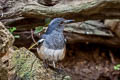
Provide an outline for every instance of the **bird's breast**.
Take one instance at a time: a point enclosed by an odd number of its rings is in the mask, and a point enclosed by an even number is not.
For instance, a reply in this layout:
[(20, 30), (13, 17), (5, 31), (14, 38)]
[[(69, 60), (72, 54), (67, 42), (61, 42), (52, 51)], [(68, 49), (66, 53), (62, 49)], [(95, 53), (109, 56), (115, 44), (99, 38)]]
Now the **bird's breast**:
[(54, 49), (51, 49), (46, 47), (42, 45), (41, 47), (37, 49), (38, 54), (41, 59), (46, 60), (44, 59), (51, 61), (56, 61), (64, 59), (66, 50), (66, 47), (65, 47), (62, 49), (56, 49), (58, 50)]

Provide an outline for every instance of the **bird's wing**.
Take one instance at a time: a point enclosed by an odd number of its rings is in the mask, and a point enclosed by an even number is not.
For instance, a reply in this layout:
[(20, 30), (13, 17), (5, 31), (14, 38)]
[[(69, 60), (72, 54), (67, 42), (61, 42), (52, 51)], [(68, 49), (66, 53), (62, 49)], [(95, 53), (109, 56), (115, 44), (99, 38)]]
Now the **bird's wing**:
[(43, 34), (42, 36), (41, 34), (40, 40), (39, 38), (38, 43), (42, 43), (46, 38), (47, 35)]
[(37, 41), (39, 42), (37, 43), (41, 43), (46, 39), (41, 39)]
[(66, 40), (68, 39), (64, 38), (65, 43), (68, 41)]
[(45, 34), (41, 35), (41, 36), (37, 43), (38, 43), (38, 44), (39, 49), (42, 43), (43, 43), (46, 38), (46, 35)]
[(45, 39), (42, 39), (38, 40), (38, 43), (37, 50), (40, 48)]

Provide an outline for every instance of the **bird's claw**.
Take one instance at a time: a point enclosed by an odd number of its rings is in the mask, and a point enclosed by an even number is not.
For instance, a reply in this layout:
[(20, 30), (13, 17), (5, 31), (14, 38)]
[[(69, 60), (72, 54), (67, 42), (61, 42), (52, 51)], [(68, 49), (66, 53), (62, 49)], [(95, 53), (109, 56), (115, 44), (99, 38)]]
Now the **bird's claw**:
[(43, 65), (46, 70), (48, 68), (48, 64), (47, 60), (43, 60)]

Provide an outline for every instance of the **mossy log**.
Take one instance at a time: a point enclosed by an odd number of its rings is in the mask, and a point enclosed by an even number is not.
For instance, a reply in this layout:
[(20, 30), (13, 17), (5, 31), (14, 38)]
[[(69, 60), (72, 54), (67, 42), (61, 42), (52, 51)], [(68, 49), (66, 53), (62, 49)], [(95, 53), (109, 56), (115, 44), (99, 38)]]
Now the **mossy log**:
[[(52, 70), (49, 68), (46, 69), (44, 66), (43, 62), (35, 56), (36, 55), (25, 48), (23, 47), (24, 48), (16, 49), (11, 53), (12, 55), (9, 61), (10, 65), (9, 63), (9, 71), (10, 69), (9, 73), (10, 77), (9, 76), (10, 80), (22, 79), (23, 80), (49, 80), (47, 79), (52, 80), (57, 80), (55, 79), (59, 80), (63, 80), (61, 79), (67, 74), (63, 75), (65, 74), (60, 74), (56, 75), (56, 72)], [(55, 75), (57, 76), (54, 76)]]

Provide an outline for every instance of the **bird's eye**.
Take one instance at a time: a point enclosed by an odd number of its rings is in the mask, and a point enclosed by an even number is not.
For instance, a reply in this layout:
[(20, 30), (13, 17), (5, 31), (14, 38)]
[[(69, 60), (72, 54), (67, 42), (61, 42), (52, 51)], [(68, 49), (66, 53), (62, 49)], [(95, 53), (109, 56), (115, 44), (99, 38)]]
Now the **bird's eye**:
[(63, 24), (64, 22), (65, 21), (61, 21), (60, 24)]

